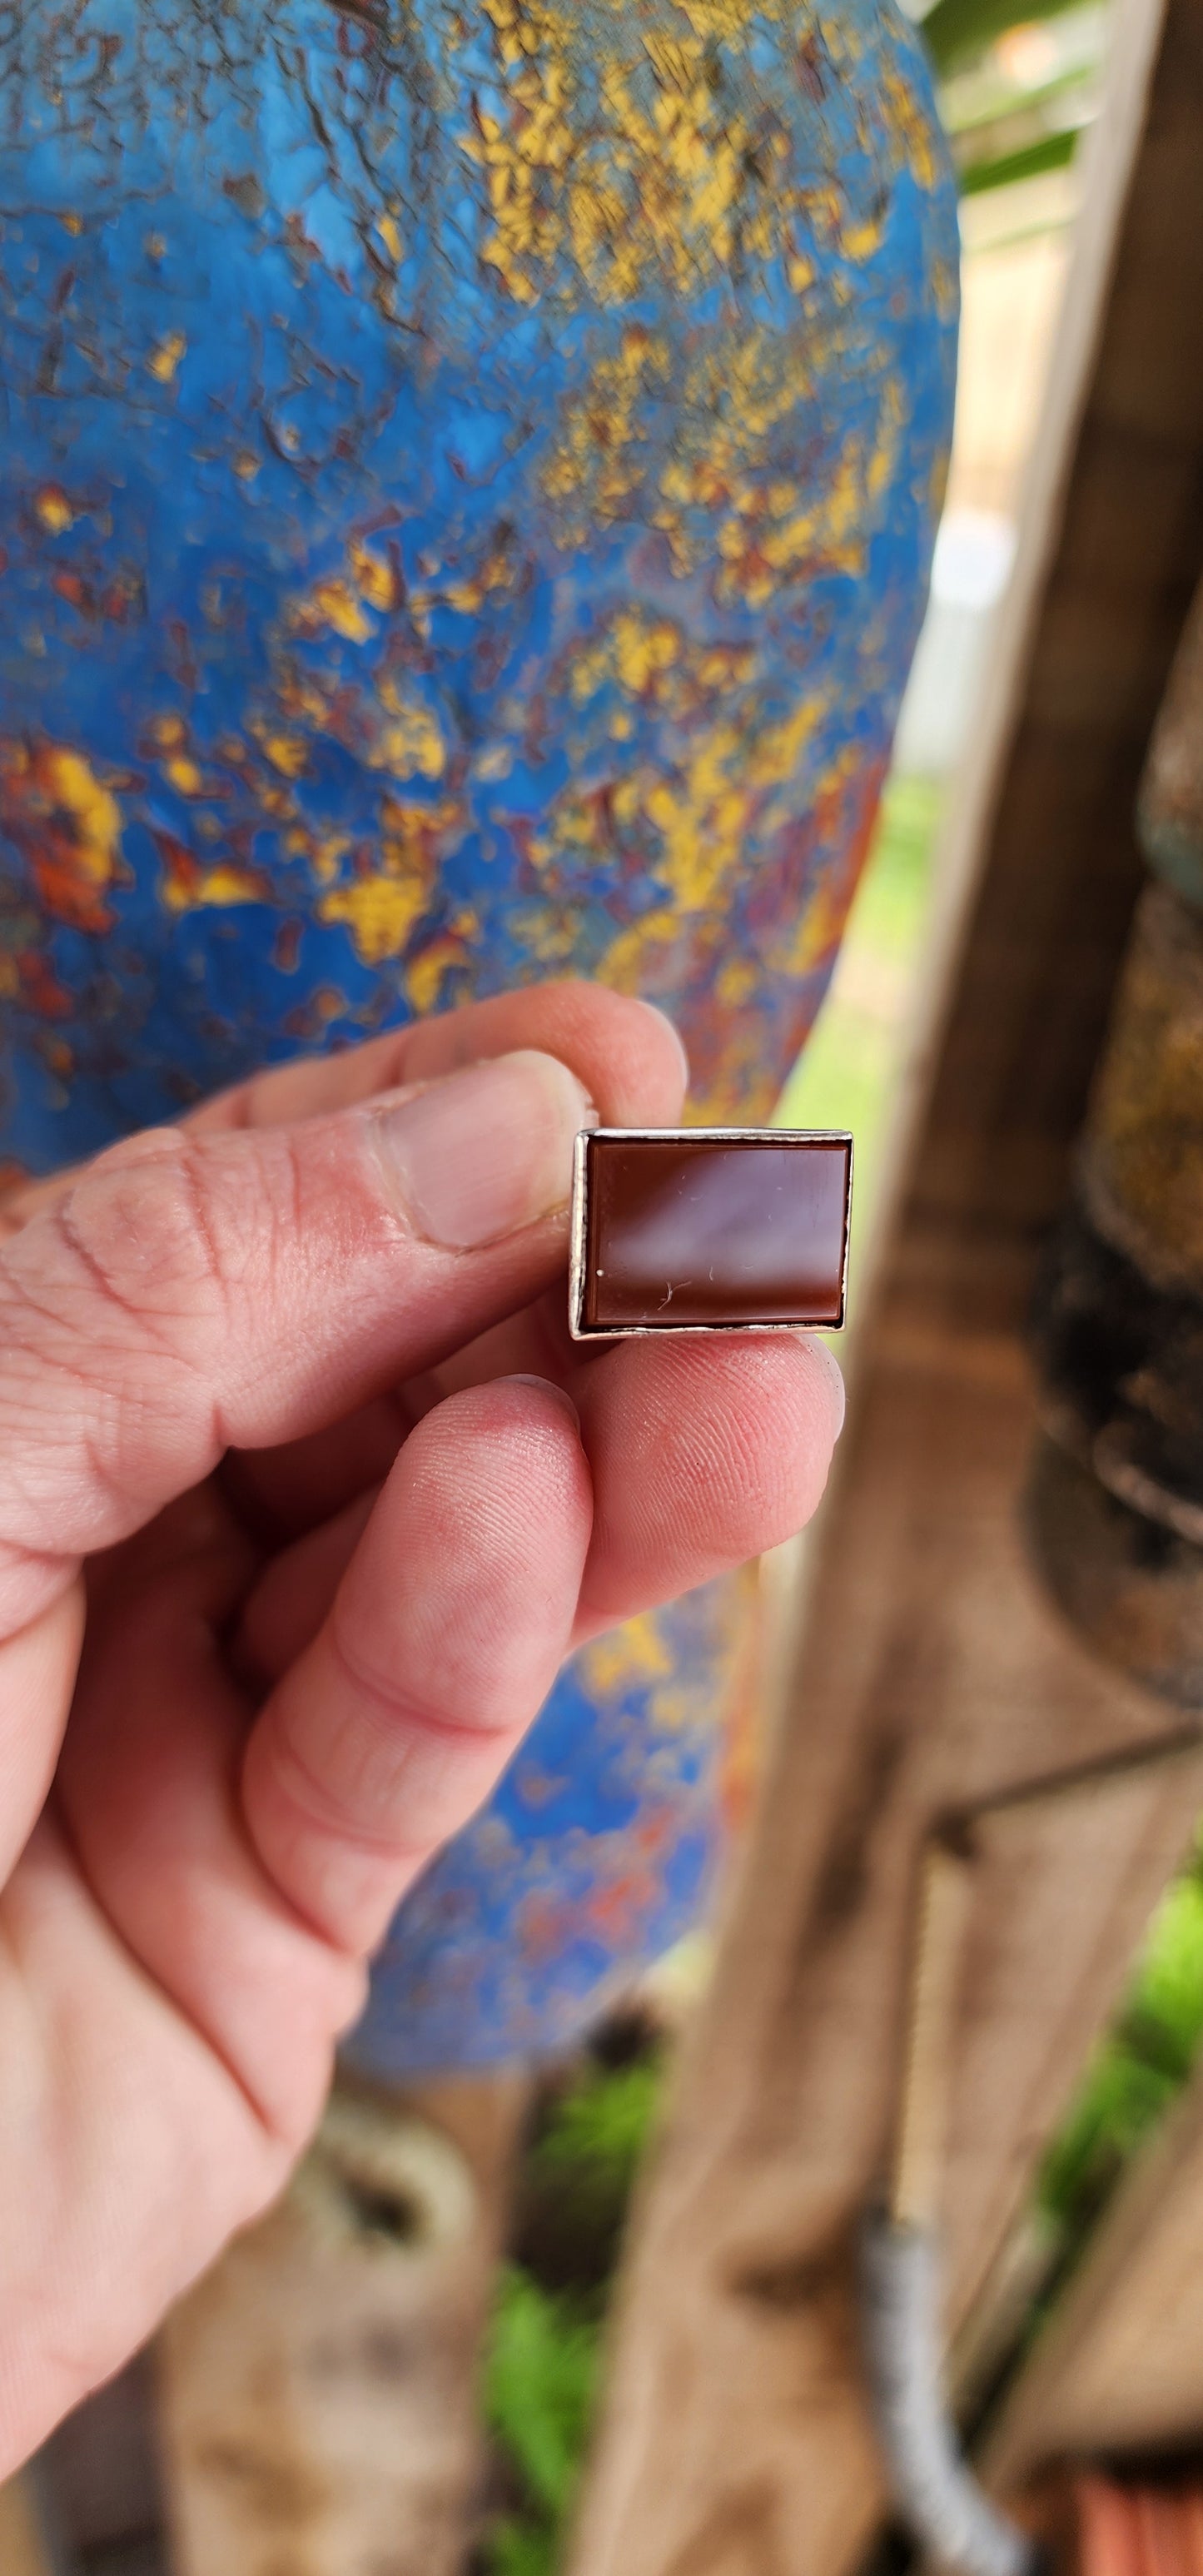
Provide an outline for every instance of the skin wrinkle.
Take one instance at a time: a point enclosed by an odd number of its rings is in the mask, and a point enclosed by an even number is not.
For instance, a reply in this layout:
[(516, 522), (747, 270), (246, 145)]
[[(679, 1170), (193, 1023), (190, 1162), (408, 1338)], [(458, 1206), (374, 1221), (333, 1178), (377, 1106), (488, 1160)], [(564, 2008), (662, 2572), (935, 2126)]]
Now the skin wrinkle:
[(494, 1724), (475, 1724), (455, 1717), (399, 1689), (390, 1675), (370, 1672), (347, 1642), (345, 1617), (340, 1617), (337, 1598), (327, 1629), (331, 1650), (353, 1690), (383, 1713), (385, 1724), (378, 1730), (383, 1740), (392, 1729), (399, 1734), (407, 1725), (421, 1732), (475, 1746), (502, 1738), (509, 1730), (504, 1719)]
[[(357, 1644), (355, 1594), (339, 1590), (324, 1631), (325, 1647), (349, 1686), (356, 1730), (369, 1718), (378, 1746), (397, 1746), (397, 1786), (402, 1786), (409, 1752), (419, 1742), (477, 1753), (502, 1747), (517, 1730), (513, 1713), (535, 1704), (566, 1645), (571, 1608), (552, 1585), (531, 1587), (538, 1560), (528, 1527), (515, 1512), (515, 1493), (548, 1485), (542, 1508), (550, 1520), (567, 1500), (581, 1509), (580, 1452), (563, 1444), (563, 1414), (554, 1426), (525, 1418), (525, 1391), (498, 1388), (453, 1399), (453, 1420), (442, 1415), (433, 1460), (409, 1456), (408, 1472), (416, 1482), (425, 1474), (422, 1536), (427, 1555), (439, 1560), (439, 1531), (446, 1533), (442, 1561), (457, 1568), (456, 1590), (473, 1611), (456, 1655), (435, 1655), (430, 1612), (437, 1603), (439, 1626), (448, 1624), (438, 1589), (409, 1645), (419, 1667), (451, 1681), (478, 1712), (500, 1690), (503, 1708), (497, 1723), (465, 1724), (365, 1659)], [(346, 1797), (327, 1788), (290, 1721), (286, 1701), (270, 1713), (268, 1797), (272, 1784), (302, 1822), (375, 1858), (420, 1863), (425, 1847), (371, 1831), (357, 1813), (356, 1783)], [(467, 1563), (464, 1550), (463, 1493), (480, 1475), (481, 1442), (505, 1437), (505, 1459), (491, 1459), (492, 1475), (475, 1491)], [(515, 1581), (525, 1572), (519, 1669), (497, 1673), (511, 1625)], [(401, 1523), (387, 1534), (391, 1554), (415, 1505), (413, 1491), (392, 1498)], [(357, 1784), (364, 1796), (389, 1798), (391, 1783), (374, 1790), (370, 1752)], [(529, 1669), (532, 1643), (547, 1668), (532, 1691)], [(553, 1488), (577, 1487), (571, 1498)], [(414, 1435), (420, 1451), (431, 1444)]]
[[(99, 1299), (103, 1310), (140, 1320), (144, 1361), (147, 1340), (157, 1343), (174, 1376), (192, 1381), (196, 1391), (204, 1393), (209, 1419), (205, 1430), (193, 1422), (190, 1436), (197, 1452), (188, 1464), (194, 1478), (209, 1473), (227, 1447), (237, 1427), (207, 1388), (212, 1369), (210, 1341), (218, 1336), (238, 1343), (221, 1274), (222, 1254), (206, 1221), (198, 1230), (192, 1218), (205, 1193), (197, 1185), (195, 1147), (181, 1153), (155, 1155), (154, 1232), (168, 1245), (166, 1267), (179, 1272), (179, 1245), (201, 1247), (200, 1282), (202, 1289), (219, 1289), (225, 1317), (210, 1312), (205, 1318), (205, 1348), (198, 1355), (164, 1324), (161, 1311), (137, 1309), (90, 1243), (85, 1242), (70, 1206), (54, 1205), (44, 1212), (73, 1266), (81, 1268), (89, 1281), (89, 1309)], [(82, 1396), (94, 1406), (104, 1392), (93, 1374), (70, 1363), (63, 1352), (25, 1335), (24, 1355), (31, 1368), (43, 1373), (48, 1366), (68, 1378), (77, 1396)], [(66, 1453), (82, 1446), (93, 1482), (107, 1490), (128, 1491), (129, 1479), (121, 1468), (108, 1464), (102, 1443), (73, 1418)], [(170, 1447), (180, 1446), (182, 1387), (178, 1381), (171, 1386), (169, 1404), (159, 1407), (144, 1405), (130, 1444), (141, 1450), (147, 1446), (147, 1414), (163, 1413), (172, 1435)], [(161, 1194), (162, 1164), (169, 1159), (175, 1161), (177, 1175), (186, 1179), (189, 1202), (184, 1227), (178, 1225), (179, 1199), (166, 1215)], [(71, 1331), (71, 1323), (59, 1306), (41, 1301), (19, 1279), (13, 1282), (18, 1297), (52, 1327), (56, 1338)], [(272, 1164), (290, 1175), (289, 1198), (297, 1206), (297, 1180), (291, 1139), (273, 1138)], [(276, 1250), (287, 1242), (288, 1219), (272, 1226), (271, 1240), (274, 1274)], [(40, 1406), (37, 1427), (39, 1448), (45, 1449), (45, 1407)], [(363, 1298), (369, 1314), (381, 1304), (378, 1286)], [(184, 1274), (195, 1284), (199, 1267), (194, 1259), (184, 1258)], [(123, 1335), (115, 1346), (119, 1357), (129, 1356), (129, 1340)], [(392, 1232), (394, 1220), (382, 1207), (383, 1232)], [(246, 1398), (243, 1390), (232, 1391), (231, 1410)], [(198, 1318), (181, 1313), (178, 1318), (194, 1331)], [(273, 1281), (261, 1282), (259, 1293), (271, 1297)], [(135, 1227), (142, 1209), (137, 1205), (127, 1212)], [(129, 1413), (129, 1390), (125, 1391), (121, 1410), (123, 1418)], [(361, 1218), (354, 1231), (361, 1239), (366, 1229)], [(108, 1539), (123, 1534), (123, 1529), (106, 1529)], [(302, 1204), (295, 1222), (303, 1226), (305, 1210)], [(112, 1224), (113, 1207), (102, 1211)], [(126, 1513), (123, 1528), (135, 1525)]]
[[(18, 1338), (22, 1315), (33, 1315), (66, 1340), (77, 1336), (77, 1328), (63, 1305), (38, 1296), (25, 1280), (10, 1281), (12, 1312), (15, 1320), (5, 1333), (5, 1360), (19, 1355), (36, 1373), (49, 1366), (68, 1378), (80, 1392), (93, 1396), (111, 1391), (98, 1384), (94, 1356), (128, 1358), (132, 1349), (140, 1361), (146, 1353), (124, 1337), (109, 1344), (89, 1331), (88, 1367), (72, 1358), (69, 1349), (48, 1348), (34, 1337)], [(63, 1228), (63, 1210), (56, 1206), (46, 1211), (49, 1225), (72, 1260), (79, 1258), (77, 1246)], [(102, 1290), (102, 1305), (135, 1316), (138, 1311), (115, 1291)], [(139, 1319), (138, 1342), (157, 1336), (159, 1318)], [(175, 1359), (174, 1347), (161, 1338), (162, 1355)]]
[(227, 1266), (227, 1246), (219, 1248), (210, 1217), (200, 1176), (200, 1154), (196, 1146), (182, 1139), (183, 1148), (178, 1163), (179, 1178), (185, 1193), (194, 1236), (204, 1249), (209, 1280), (216, 1289), (228, 1323), (231, 1289), (243, 1284), (238, 1277), (230, 1278)]
[[(199, 1320), (222, 1327), (229, 1322), (229, 1280), (203, 1203), (198, 1150), (177, 1131), (165, 1131), (164, 1150), (152, 1158), (135, 1158), (79, 1180), (67, 1195), (44, 1212), (99, 1292), (103, 1304), (115, 1306), (139, 1325), (184, 1322), (191, 1330)], [(101, 1246), (116, 1239), (117, 1259), (107, 1260)]]
[[(355, 1257), (362, 1252), (365, 1235), (371, 1249), (373, 1237), (383, 1260), (391, 1249), (406, 1240), (406, 1230), (394, 1210), (386, 1208), (373, 1189), (361, 1190), (367, 1174), (360, 1171), (361, 1188), (354, 1216), (348, 1225), (345, 1214), (345, 1194), (348, 1175), (345, 1132), (336, 1139), (341, 1149), (335, 1165), (335, 1135), (327, 1134), (324, 1155), (310, 1130), (310, 1146), (318, 1145), (317, 1196), (322, 1203), (321, 1213), (328, 1227), (332, 1202), (343, 1222), (334, 1224), (333, 1233), (343, 1239), (330, 1247), (344, 1259), (351, 1279), (363, 1263)], [(279, 1181), (281, 1169), (288, 1174), (290, 1203), (298, 1212), (297, 1221), (304, 1232), (309, 1211), (303, 1191), (299, 1198), (293, 1139), (282, 1131), (265, 1131), (264, 1141), (269, 1152), (255, 1157), (257, 1177), (276, 1181), (276, 1187), (264, 1193), (280, 1210)], [(236, 1438), (254, 1437), (254, 1426), (238, 1418), (239, 1400), (250, 1388), (236, 1390), (224, 1406), (217, 1397), (206, 1456), (197, 1462), (195, 1472), (204, 1473), (223, 1448)], [(140, 1158), (153, 1166), (157, 1228), (161, 1235), (165, 1230), (157, 1209), (161, 1202), (163, 1166), (174, 1161), (178, 1167), (188, 1159), (181, 1154), (179, 1132), (161, 1131), (154, 1155)], [(158, 1268), (165, 1266), (169, 1273), (179, 1271), (178, 1238), (167, 1232), (168, 1256), (163, 1266), (154, 1261), (153, 1250), (142, 1266), (153, 1275)], [(365, 1328), (373, 1321), (381, 1302), (379, 1285), (365, 1285), (362, 1295)], [(323, 1366), (323, 1378), (332, 1411), (339, 1400), (338, 1371)], [(212, 1262), (208, 1257), (199, 1266), (194, 1259), (184, 1262), (185, 1271), (195, 1280), (199, 1268), (203, 1277), (213, 1282)], [(115, 1284), (111, 1269), (100, 1259), (104, 1288), (111, 1294)], [(454, 1271), (469, 1264), (472, 1256), (461, 1256), (453, 1261), (450, 1287), (454, 1288)], [(192, 1353), (172, 1351), (174, 1361), (193, 1366)], [(217, 1189), (232, 1176), (218, 1168), (213, 1174)], [(288, 1220), (284, 1218), (281, 1232), (273, 1234), (273, 1246), (286, 1239)], [(155, 1329), (156, 1338), (163, 1338), (157, 1318), (147, 1317), (147, 1324)], [(126, 1182), (136, 1173), (139, 1158), (135, 1156), (131, 1171), (119, 1175)], [(230, 1140), (220, 1137), (214, 1140), (220, 1162), (222, 1145)], [(116, 1177), (111, 1168), (100, 1177), (111, 1185)], [(261, 1294), (271, 1295), (271, 1280), (261, 1283)], [(114, 1211), (111, 1204), (100, 1212), (112, 1221)], [(172, 1413), (178, 1430), (178, 1402), (172, 1402)], [(145, 1191), (135, 1189), (134, 1200), (145, 1202)], [(137, 1203), (131, 1213), (137, 1219), (144, 1211)], [(70, 1223), (72, 1233), (78, 1235), (74, 1210)], [(257, 1392), (262, 1391), (262, 1375), (255, 1383)], [(189, 1166), (189, 1180), (194, 1179), (195, 1165)], [(355, 1320), (353, 1298), (350, 1302), (351, 1321)], [(54, 1322), (61, 1331), (63, 1319), (55, 1317)], [(268, 1368), (267, 1384), (271, 1385), (273, 1372)], [(78, 1262), (78, 1251), (72, 1246), (73, 1259)], [(338, 1265), (332, 1258), (330, 1265), (332, 1274)], [(219, 1264), (223, 1246), (217, 1245)], [(135, 1224), (134, 1233), (145, 1231)], [(363, 1116), (377, 1114), (374, 1109)], [(273, 1263), (273, 1275), (279, 1275)]]
[[(292, 1228), (292, 1240), (313, 1239), (308, 1216), (315, 1210), (323, 1237), (331, 1231), (325, 1220), (332, 1199), (341, 1220), (323, 1257), (332, 1300), (336, 1298), (348, 1323), (362, 1315), (365, 1325), (374, 1324), (380, 1312), (381, 1290), (375, 1270), (360, 1286), (361, 1260), (366, 1249), (381, 1263), (413, 1250), (420, 1241), (401, 1213), (371, 1187), (364, 1150), (366, 1122), (356, 1121), (365, 1205), (352, 1223), (346, 1217), (343, 1204), (349, 1161), (346, 1135), (329, 1138), (321, 1189), (304, 1169), (295, 1138), (279, 1131), (257, 1131), (270, 1141), (265, 1152), (257, 1143), (255, 1150), (270, 1170), (282, 1152), (290, 1205), (289, 1217), (282, 1225), (274, 1209), (268, 1249), (268, 1279), (257, 1286), (256, 1293), (270, 1299), (283, 1316), (288, 1318), (289, 1266), (284, 1252)], [(335, 1415), (344, 1375), (335, 1362), (325, 1367), (331, 1405)], [(233, 1425), (222, 1447), (234, 1445)]]
[[(118, 1400), (88, 1377), (76, 1391), (93, 1399), (94, 1422), (72, 1414), (58, 1443), (52, 1446), (46, 1435), (43, 1405), (36, 1414), (34, 1446), (41, 1478), (21, 1478), (19, 1451), (20, 1427), (0, 1440), (0, 1510), (6, 1501), (32, 1527), (58, 1520), (65, 1490), (77, 1504), (69, 1551), (50, 1546), (38, 1553), (78, 1555), (119, 1543), (142, 1525), (158, 1499), (158, 1488), (180, 1465), (188, 1482), (203, 1481), (220, 1455), (214, 1404), (208, 1400), (209, 1428), (188, 1420), (175, 1387), (166, 1402), (147, 1399), (145, 1376), (132, 1393), (123, 1386)], [(128, 1468), (123, 1463), (127, 1451), (140, 1461), (151, 1451), (146, 1467)], [(199, 1394), (207, 1396), (202, 1375), (189, 1368)], [(45, 1368), (58, 1370), (57, 1355), (46, 1355)]]
[[(93, 1526), (77, 1515), (71, 1546), (66, 1549), (0, 1536), (0, 1599), (3, 1592), (3, 1550), (20, 1559), (64, 1557), (73, 1565), (84, 1551), (114, 1543), (138, 1526), (144, 1516), (142, 1496), (131, 1492), (131, 1479), (110, 1458), (102, 1430), (79, 1418), (78, 1398), (107, 1394), (54, 1352), (38, 1358), (42, 1372), (67, 1376), (74, 1386), (75, 1405), (68, 1413), (57, 1445), (48, 1434), (45, 1395), (31, 1407), (29, 1433), (25, 1435), (19, 1413), (0, 1428), (0, 1510), (31, 1532), (57, 1519), (64, 1473), (77, 1493), (82, 1458)], [(145, 1446), (145, 1424), (149, 1408), (125, 1391), (118, 1406), (109, 1397), (107, 1409), (124, 1435), (123, 1447), (137, 1452)], [(38, 1473), (22, 1475), (21, 1450), (23, 1435), (33, 1449)], [(167, 1416), (173, 1430), (178, 1432), (178, 1401)]]
[[(73, 1412), (59, 1454), (69, 1467), (77, 1464), (73, 1452), (82, 1451), (89, 1483), (115, 1508), (116, 1527), (106, 1521), (104, 1535), (111, 1540), (136, 1526), (142, 1514), (142, 1496), (120, 1460), (128, 1448), (138, 1454), (157, 1447), (153, 1431), (166, 1421), (173, 1446), (188, 1429), (199, 1454), (193, 1473), (203, 1477), (220, 1453), (219, 1427), (204, 1365), (165, 1324), (162, 1312), (141, 1308), (116, 1278), (75, 1220), (76, 1191), (43, 1212), (53, 1236), (86, 1280), (90, 1366), (74, 1364), (65, 1350), (24, 1338), (23, 1355), (32, 1372), (64, 1375), (99, 1421), (96, 1429)], [(14, 1284), (19, 1299), (63, 1337), (79, 1332), (68, 1311), (44, 1304), (19, 1277)], [(130, 1389), (123, 1384), (118, 1404), (104, 1381), (103, 1362), (115, 1357), (125, 1363), (138, 1361), (135, 1421), (130, 1425)], [(169, 1366), (173, 1379), (167, 1404), (155, 1405), (147, 1392), (147, 1342)], [(96, 1305), (102, 1315), (118, 1315), (135, 1328), (107, 1345), (97, 1330)], [(190, 1380), (209, 1417), (207, 1434), (197, 1422), (188, 1423), (182, 1385)], [(47, 1445), (45, 1399), (38, 1407), (37, 1446), (44, 1453)], [(188, 1228), (189, 1239), (205, 1244), (205, 1233)], [(115, 1462), (109, 1455), (115, 1433), (120, 1451)], [(209, 1267), (207, 1249), (205, 1265), (211, 1287), (219, 1284)], [(105, 1415), (112, 1417), (112, 1429), (105, 1439)], [(15, 1459), (7, 1462), (9, 1480), (13, 1481)], [(195, 1319), (181, 1314), (178, 1320), (191, 1326)], [(16, 1446), (11, 1434), (0, 1450)], [(157, 1172), (165, 1157), (154, 1157)]]
[[(412, 1844), (398, 1837), (374, 1835), (366, 1825), (351, 1821), (345, 1807), (326, 1797), (317, 1776), (291, 1735), (276, 1724), (270, 1749), (271, 1787), (286, 1808), (291, 1807), (303, 1830), (325, 1835), (336, 1853), (353, 1851), (386, 1865), (390, 1863), (403, 1875), (394, 1903), (428, 1857), (430, 1848), (427, 1837)], [(318, 1932), (331, 1948), (352, 1959), (357, 1950), (343, 1944), (318, 1911), (319, 1892), (315, 1890), (315, 1905), (309, 1909), (284, 1885), (251, 1817), (247, 1819), (259, 1865), (303, 1924)], [(475, 1729), (415, 1708), (416, 1734), (430, 1744), (479, 1749), (492, 1743), (503, 1747), (508, 1730)], [(317, 1813), (318, 1802), (326, 1804), (327, 1816)], [(395, 1695), (390, 1695), (394, 1710), (399, 1703)]]
[(305, 1196), (301, 1163), (293, 1143), (290, 1137), (286, 1143), (285, 1170), (289, 1186), (289, 1204), (285, 1228), (277, 1228), (272, 1237), (270, 1249), (273, 1288), (276, 1284), (281, 1266), (281, 1255), (291, 1229), (292, 1240), (299, 1238), (303, 1226), (305, 1209)]
[[(340, 1843), (352, 1843), (373, 1857), (418, 1861), (424, 1856), (421, 1844), (411, 1845), (350, 1820), (345, 1803), (327, 1791), (286, 1724), (277, 1720), (272, 1729), (270, 1781), (293, 1806), (302, 1822)], [(415, 1732), (452, 1746), (468, 1744), (474, 1750), (489, 1739), (489, 1734), (418, 1709), (415, 1703), (409, 1710)], [(363, 1689), (364, 1699), (383, 1705), (388, 1720), (395, 1726), (404, 1700), (400, 1693)], [(261, 1852), (260, 1857), (271, 1870), (272, 1865)], [(380, 1726), (380, 1737), (385, 1738), (386, 1727)]]
[[(77, 1193), (73, 1191), (48, 1211), (50, 1225), (71, 1257), (86, 1273), (99, 1297), (102, 1309), (115, 1306), (128, 1322), (133, 1322), (139, 1341), (143, 1331), (143, 1310), (108, 1271), (77, 1226), (73, 1211)], [(160, 1326), (160, 1317), (153, 1315), (147, 1319), (153, 1332)]]

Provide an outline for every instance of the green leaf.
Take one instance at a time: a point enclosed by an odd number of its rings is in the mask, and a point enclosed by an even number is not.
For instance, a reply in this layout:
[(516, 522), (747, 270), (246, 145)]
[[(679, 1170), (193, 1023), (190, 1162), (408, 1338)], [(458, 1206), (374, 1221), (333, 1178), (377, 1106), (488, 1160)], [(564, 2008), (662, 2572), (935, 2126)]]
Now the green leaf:
[(561, 2517), (569, 2505), (585, 2452), (597, 2379), (600, 2326), (578, 2299), (545, 2291), (524, 2268), (513, 2264), (502, 2271), (486, 2354), (485, 2393), (488, 2422), (506, 2450), (533, 2502), (553, 2517)]
[(963, 168), (959, 174), (961, 194), (970, 195), (1000, 187), (1068, 165), (1074, 158), (1081, 129), (1071, 128), (1045, 137), (1015, 152)]
[(1038, 2191), (1043, 2206), (1064, 2223), (1074, 2241), (1082, 2241), (1128, 2162), (1189, 2078), (1203, 2035), (1203, 1860), (1198, 1852), (1185, 1873), (1171, 1886), (1155, 1915), (1120, 2017), (1092, 2057), (1067, 2119), (1045, 2156)]
[(562, 2177), (571, 2175), (579, 2199), (619, 2212), (624, 2208), (649, 2137), (663, 2088), (663, 2070), (657, 2057), (646, 2057), (620, 2069), (590, 2071), (573, 2084), (557, 2104), (547, 2131), (535, 2150), (535, 2164)]
[(491, 2576), (555, 2576), (559, 2537), (556, 2527), (508, 2518), (494, 2523), (487, 2536), (486, 2549)]

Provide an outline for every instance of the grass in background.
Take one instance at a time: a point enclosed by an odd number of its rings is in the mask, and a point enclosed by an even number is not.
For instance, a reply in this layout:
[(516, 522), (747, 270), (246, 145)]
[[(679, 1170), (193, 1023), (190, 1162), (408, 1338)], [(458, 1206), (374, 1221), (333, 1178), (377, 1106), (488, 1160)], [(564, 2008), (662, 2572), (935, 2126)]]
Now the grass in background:
[(553, 2103), (527, 2155), (518, 2198), (517, 2242), (523, 2259), (509, 2262), (499, 2275), (486, 2353), (484, 2406), (507, 2502), (493, 2518), (477, 2560), (481, 2576), (556, 2576), (592, 2428), (605, 2313), (633, 2185), (659, 2105), (665, 2068), (659, 2043), (647, 2041), (617, 2066), (587, 2065)]
[(1189, 2080), (1203, 2039), (1203, 1841), (1183, 1874), (1175, 1881), (1155, 1912), (1131, 1985), (1116, 2018), (1089, 2063), (1072, 2108), (1044, 2160), (1038, 2186), (1038, 2205), (1055, 2223), (1058, 2238), (1057, 2287), (1064, 2282), (1135, 2153)]
[(485, 2416), (515, 2495), (514, 2507), (496, 2516), (484, 2545), (483, 2564), (489, 2576), (554, 2576), (588, 2441), (598, 2375), (601, 2320), (595, 2304), (545, 2289), (524, 2266), (508, 2265), (499, 2275), (485, 2364)]

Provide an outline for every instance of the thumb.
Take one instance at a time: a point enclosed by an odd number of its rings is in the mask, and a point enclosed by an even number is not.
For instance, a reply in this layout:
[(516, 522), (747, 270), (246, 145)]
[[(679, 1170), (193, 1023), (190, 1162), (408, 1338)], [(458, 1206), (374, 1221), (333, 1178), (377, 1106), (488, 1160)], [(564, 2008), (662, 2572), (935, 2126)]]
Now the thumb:
[(271, 1446), (323, 1427), (381, 1387), (415, 1372), (536, 1296), (565, 1259), (572, 1137), (593, 1115), (581, 1086), (555, 1058), (519, 1052), (321, 1119), (236, 1134), (152, 1130), (108, 1152), (0, 1250), (0, 1638), (38, 1614), (81, 1554), (116, 1542), (210, 1472), (227, 1446)]

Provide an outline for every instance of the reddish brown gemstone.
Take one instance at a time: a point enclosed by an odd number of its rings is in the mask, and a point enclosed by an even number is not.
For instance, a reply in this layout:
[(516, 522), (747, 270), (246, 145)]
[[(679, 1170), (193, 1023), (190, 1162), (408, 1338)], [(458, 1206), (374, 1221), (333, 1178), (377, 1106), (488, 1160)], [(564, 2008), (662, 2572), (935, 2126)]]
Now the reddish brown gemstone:
[(845, 1262), (851, 1175), (851, 1140), (847, 1135), (795, 1136), (786, 1131), (640, 1134), (601, 1130), (585, 1139), (583, 1158), (584, 1209), (578, 1237), (579, 1277), (575, 1328), (579, 1334), (806, 1324), (834, 1328), (843, 1322)]

